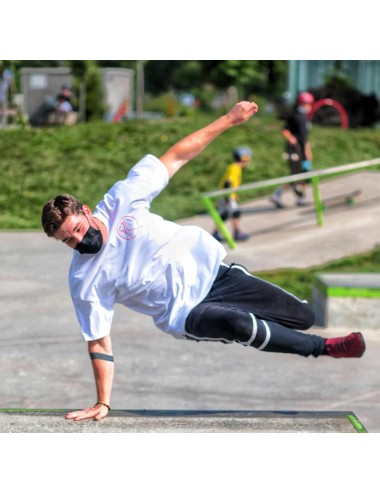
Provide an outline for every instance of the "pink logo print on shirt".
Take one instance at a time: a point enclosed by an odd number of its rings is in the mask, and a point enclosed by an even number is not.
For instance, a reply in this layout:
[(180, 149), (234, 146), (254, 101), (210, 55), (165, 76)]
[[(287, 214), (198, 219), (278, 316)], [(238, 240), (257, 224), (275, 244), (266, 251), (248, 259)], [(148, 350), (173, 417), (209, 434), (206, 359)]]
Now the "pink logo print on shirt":
[(119, 226), (118, 225), (117, 231), (120, 237), (126, 240), (133, 240), (138, 235), (140, 227), (137, 221), (134, 217), (130, 216), (124, 216), (121, 220)]

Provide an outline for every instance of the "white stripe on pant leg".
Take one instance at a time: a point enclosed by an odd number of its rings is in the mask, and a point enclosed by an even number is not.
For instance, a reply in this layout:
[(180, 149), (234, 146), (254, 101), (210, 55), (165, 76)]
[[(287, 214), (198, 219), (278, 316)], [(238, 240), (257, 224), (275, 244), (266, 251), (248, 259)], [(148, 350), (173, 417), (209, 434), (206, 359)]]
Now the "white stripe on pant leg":
[(256, 349), (261, 350), (265, 348), (269, 342), (271, 334), (270, 331), (269, 327), (266, 322), (262, 320), (262, 322), (266, 330), (266, 336), (265, 340), (261, 346)]
[(256, 318), (252, 315), (254, 314), (249, 313), (252, 319), (252, 333), (251, 337), (248, 342), (244, 343), (241, 343), (245, 346), (250, 346), (255, 339), (257, 334), (257, 323)]
[(253, 277), (255, 277), (250, 273), (249, 273), (247, 269), (243, 266), (238, 264), (232, 264), (231, 267), (231, 269), (238, 269), (242, 271), (247, 275)]

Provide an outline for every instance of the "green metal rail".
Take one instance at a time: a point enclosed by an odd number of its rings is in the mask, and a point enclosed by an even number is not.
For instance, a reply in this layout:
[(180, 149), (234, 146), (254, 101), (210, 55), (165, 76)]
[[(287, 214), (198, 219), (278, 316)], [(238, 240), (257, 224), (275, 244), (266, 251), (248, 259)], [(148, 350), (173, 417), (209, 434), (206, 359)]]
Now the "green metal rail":
[(319, 183), (322, 178), (335, 176), (371, 167), (371, 166), (380, 165), (380, 157), (375, 159), (349, 164), (339, 166), (326, 169), (313, 171), (266, 180), (246, 184), (239, 187), (213, 191), (202, 194), (201, 198), (208, 212), (231, 248), (235, 248), (236, 244), (231, 235), (228, 229), (221, 218), (214, 204), (213, 199), (220, 197), (227, 196), (235, 192), (251, 190), (263, 188), (307, 180), (311, 180), (312, 184), (314, 203), (317, 225), (323, 227), (323, 214), (324, 208), (319, 188)]

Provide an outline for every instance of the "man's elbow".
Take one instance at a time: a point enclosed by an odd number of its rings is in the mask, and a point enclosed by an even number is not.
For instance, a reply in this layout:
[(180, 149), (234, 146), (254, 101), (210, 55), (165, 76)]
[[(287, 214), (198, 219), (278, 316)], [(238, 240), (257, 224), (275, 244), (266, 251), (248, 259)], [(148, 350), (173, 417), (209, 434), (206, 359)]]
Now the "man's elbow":
[(168, 171), (169, 177), (170, 178), (190, 160), (186, 159), (166, 153), (160, 159), (160, 161), (164, 164)]

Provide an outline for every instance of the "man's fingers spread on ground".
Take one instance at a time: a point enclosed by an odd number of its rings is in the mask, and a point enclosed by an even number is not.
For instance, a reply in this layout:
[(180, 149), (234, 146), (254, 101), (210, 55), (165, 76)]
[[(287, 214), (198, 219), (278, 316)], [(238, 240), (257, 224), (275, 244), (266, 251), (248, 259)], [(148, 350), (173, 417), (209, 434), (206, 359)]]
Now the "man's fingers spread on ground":
[(80, 413), (82, 413), (78, 411), (76, 412), (68, 412), (65, 416), (66, 419), (72, 419), (76, 417)]
[(92, 418), (99, 414), (98, 410), (93, 407), (91, 408), (85, 409), (80, 411), (70, 412), (65, 415), (66, 419), (70, 420), (75, 420), (75, 421)]

